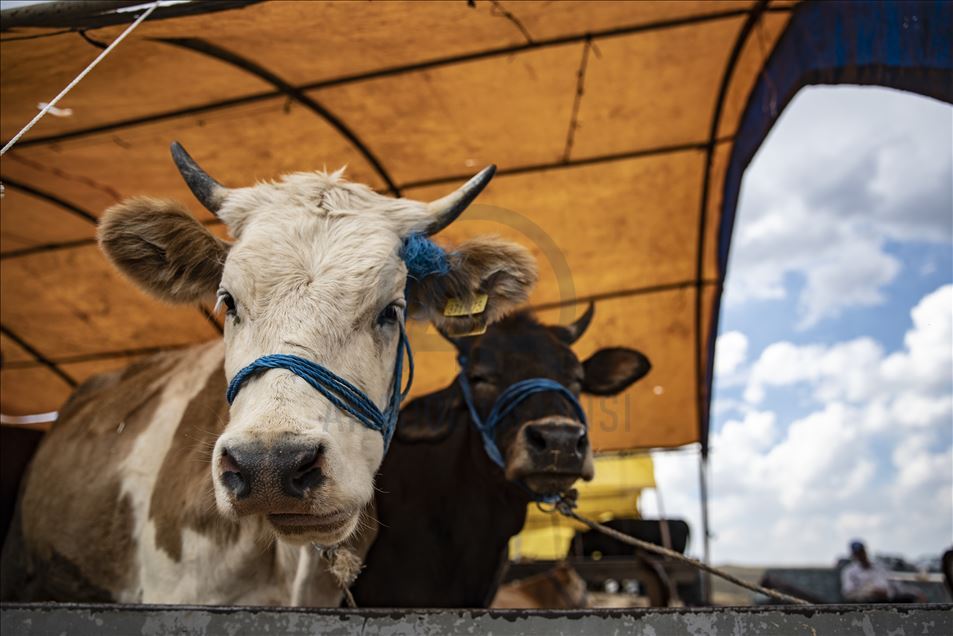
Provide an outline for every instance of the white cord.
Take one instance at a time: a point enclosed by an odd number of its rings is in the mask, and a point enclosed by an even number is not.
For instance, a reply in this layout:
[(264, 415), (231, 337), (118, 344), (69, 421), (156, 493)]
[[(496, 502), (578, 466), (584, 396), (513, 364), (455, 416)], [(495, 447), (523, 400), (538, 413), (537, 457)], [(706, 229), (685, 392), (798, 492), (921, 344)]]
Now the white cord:
[(157, 0), (147, 9), (120, 35), (106, 48), (74, 79), (52, 100), (22, 129), (0, 150), (0, 157), (4, 154), (18, 142), (21, 137), (25, 134), (43, 117), (73, 88), (131, 32), (157, 8), (161, 5), (162, 0)]
[(665, 513), (661, 491), (657, 483), (656, 484), (655, 489), (658, 512), (659, 517), (660, 531), (663, 546), (668, 549), (672, 549), (672, 542), (669, 523)]
[(48, 423), (56, 421), (59, 413), (55, 411), (21, 416), (0, 413), (0, 424), (12, 426), (25, 426)]

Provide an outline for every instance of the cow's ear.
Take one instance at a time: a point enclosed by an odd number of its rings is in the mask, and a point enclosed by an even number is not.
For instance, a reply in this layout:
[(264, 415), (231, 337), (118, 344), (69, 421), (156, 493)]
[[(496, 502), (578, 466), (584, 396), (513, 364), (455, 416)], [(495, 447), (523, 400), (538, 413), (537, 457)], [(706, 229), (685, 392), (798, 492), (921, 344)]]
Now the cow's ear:
[(619, 393), (647, 374), (651, 368), (650, 361), (645, 355), (638, 351), (626, 348), (606, 348), (598, 351), (582, 363), (585, 375), (582, 388), (584, 392), (595, 395), (610, 396)]
[(401, 409), (397, 426), (395, 432), (395, 439), (403, 443), (436, 443), (444, 439), (452, 430), (452, 413), (462, 402), (459, 391), (455, 384), (441, 391), (423, 396), (413, 400)]
[(418, 281), (411, 281), (408, 300), (414, 318), (430, 320), (447, 336), (456, 336), (477, 332), (500, 319), (526, 301), (537, 278), (536, 262), (527, 249), (517, 244), (494, 237), (483, 237), (466, 242), (447, 254), (449, 272), (444, 275), (433, 275)]
[(434, 324), (439, 334), (456, 349), (458, 358), (463, 357), (468, 357), (475, 341), (479, 339), (479, 335), (452, 336), (439, 324)]
[(179, 204), (173, 201), (139, 197), (127, 200), (107, 210), (101, 220), (98, 229), (98, 239), (101, 248), (111, 262), (125, 275), (145, 291), (160, 299), (175, 303), (190, 303), (208, 298), (215, 293), (221, 280), (228, 244), (214, 236)]

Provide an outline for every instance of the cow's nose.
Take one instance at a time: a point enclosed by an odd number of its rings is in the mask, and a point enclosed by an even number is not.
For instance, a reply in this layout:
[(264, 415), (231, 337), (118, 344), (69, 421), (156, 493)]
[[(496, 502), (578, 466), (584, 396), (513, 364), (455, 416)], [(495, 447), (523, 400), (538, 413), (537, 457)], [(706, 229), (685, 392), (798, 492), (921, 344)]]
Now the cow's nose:
[(223, 448), (220, 463), (222, 483), (236, 499), (242, 499), (249, 496), (255, 488), (267, 488), (279, 485), (284, 494), (297, 498), (303, 498), (307, 490), (320, 485), (325, 478), (320, 465), (324, 447), (313, 444), (280, 444), (269, 448), (256, 445), (234, 445)]
[(562, 422), (548, 422), (544, 421), (526, 425), (523, 430), (526, 440), (526, 446), (532, 456), (540, 457), (552, 453), (569, 457), (583, 459), (588, 447), (588, 439), (585, 428), (581, 425)]

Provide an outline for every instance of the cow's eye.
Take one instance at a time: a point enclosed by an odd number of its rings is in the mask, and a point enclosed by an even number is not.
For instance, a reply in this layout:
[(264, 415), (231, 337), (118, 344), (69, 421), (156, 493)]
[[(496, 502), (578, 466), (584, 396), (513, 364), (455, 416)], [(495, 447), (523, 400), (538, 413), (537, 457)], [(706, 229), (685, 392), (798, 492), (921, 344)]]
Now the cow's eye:
[(226, 315), (234, 317), (236, 314), (236, 303), (232, 295), (227, 291), (223, 289), (220, 289), (217, 294), (217, 301), (216, 310), (220, 307), (224, 307), (226, 310)]
[(399, 301), (396, 301), (391, 303), (381, 311), (377, 318), (377, 325), (382, 326), (396, 324), (399, 320), (404, 307), (403, 303)]
[(574, 393), (580, 393), (584, 382), (584, 373), (580, 371), (579, 373), (575, 374), (568, 386)]
[(493, 382), (492, 378), (487, 374), (481, 373), (475, 373), (469, 376), (470, 383), (475, 386), (477, 385), (488, 386), (492, 384)]

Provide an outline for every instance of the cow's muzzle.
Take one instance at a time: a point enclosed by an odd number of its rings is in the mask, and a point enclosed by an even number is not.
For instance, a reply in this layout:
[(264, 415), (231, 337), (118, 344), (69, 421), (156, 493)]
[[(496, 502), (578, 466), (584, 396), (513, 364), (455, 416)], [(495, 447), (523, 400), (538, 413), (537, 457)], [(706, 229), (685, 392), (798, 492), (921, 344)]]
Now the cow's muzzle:
[(580, 422), (566, 417), (554, 416), (531, 421), (523, 424), (518, 433), (506, 469), (507, 478), (522, 481), (532, 490), (538, 493), (557, 493), (569, 488), (579, 478), (590, 480), (593, 476), (593, 466), (592, 453), (586, 429)]
[(269, 512), (286, 507), (288, 502), (282, 500), (303, 500), (309, 492), (320, 487), (325, 480), (322, 465), (324, 450), (320, 444), (296, 442), (285, 442), (269, 446), (259, 443), (233, 444), (223, 447), (219, 460), (219, 479), (233, 501), (237, 512)]

